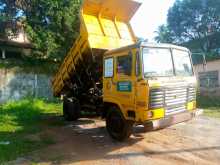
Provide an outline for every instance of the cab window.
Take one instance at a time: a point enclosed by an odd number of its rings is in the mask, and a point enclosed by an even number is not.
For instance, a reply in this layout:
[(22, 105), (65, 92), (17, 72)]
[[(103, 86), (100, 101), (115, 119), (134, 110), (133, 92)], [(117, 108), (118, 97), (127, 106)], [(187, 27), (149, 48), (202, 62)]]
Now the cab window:
[(118, 75), (122, 75), (131, 76), (132, 68), (132, 56), (130, 55), (123, 55), (125, 56), (121, 56), (117, 57), (117, 73)]
[(106, 60), (105, 58), (104, 67), (104, 76), (105, 78), (112, 77), (113, 77), (113, 68), (114, 68), (113, 64), (114, 66), (113, 62), (113, 58), (107, 58)]

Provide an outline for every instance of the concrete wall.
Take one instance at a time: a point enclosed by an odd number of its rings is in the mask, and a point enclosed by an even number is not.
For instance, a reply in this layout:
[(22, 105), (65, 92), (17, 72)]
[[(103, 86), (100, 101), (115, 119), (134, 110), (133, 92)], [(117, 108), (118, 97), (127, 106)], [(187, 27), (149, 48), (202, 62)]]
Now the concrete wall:
[(51, 100), (53, 98), (50, 81), (52, 77), (45, 74), (27, 73), (25, 73), (25, 72), (12, 69), (8, 69), (2, 68), (4, 69), (0, 69), (0, 103), (2, 103), (6, 102), (10, 100), (16, 100), (29, 96), (39, 98), (43, 98)]
[(208, 61), (205, 67), (204, 68), (203, 64), (194, 65), (194, 69), (197, 79), (200, 85), (200, 80), (199, 80), (202, 72), (203, 73), (208, 73), (213, 71), (217, 71), (218, 73), (218, 80), (216, 80), (216, 85), (217, 86), (213, 87), (207, 85), (207, 87), (200, 87), (200, 93), (203, 95), (220, 96), (220, 60), (216, 60), (212, 61)]

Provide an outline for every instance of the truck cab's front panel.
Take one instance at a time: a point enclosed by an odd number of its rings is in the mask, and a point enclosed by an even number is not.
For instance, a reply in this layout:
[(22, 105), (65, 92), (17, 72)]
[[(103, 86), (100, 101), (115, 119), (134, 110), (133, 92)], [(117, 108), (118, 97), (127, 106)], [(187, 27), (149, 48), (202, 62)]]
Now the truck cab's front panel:
[[(149, 120), (153, 120), (171, 116), (180, 113), (194, 110), (196, 107), (196, 81), (194, 77), (184, 78), (185, 79), (181, 78), (174, 77), (170, 78), (163, 78), (155, 80), (142, 80), (142, 81), (137, 84), (139, 84), (137, 90), (137, 107), (138, 111), (142, 112), (142, 116), (139, 116), (139, 121), (142, 122)], [(147, 91), (145, 92), (142, 91)]]

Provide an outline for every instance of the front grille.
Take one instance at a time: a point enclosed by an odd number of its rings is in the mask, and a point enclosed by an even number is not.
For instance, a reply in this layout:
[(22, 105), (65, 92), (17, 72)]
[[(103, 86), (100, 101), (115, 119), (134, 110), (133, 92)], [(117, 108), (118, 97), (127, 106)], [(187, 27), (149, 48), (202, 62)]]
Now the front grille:
[(188, 88), (188, 101), (195, 101), (196, 99), (196, 88), (191, 86)]
[(170, 107), (166, 108), (165, 114), (166, 116), (178, 113), (186, 111), (186, 106), (185, 105), (181, 105), (181, 106), (174, 107)]
[(158, 88), (159, 89), (152, 89), (150, 93), (150, 108), (153, 109), (159, 108), (163, 107), (164, 103), (164, 91)]
[(187, 100), (187, 88), (185, 87), (180, 87), (176, 88), (167, 88), (165, 91), (165, 106), (168, 107), (176, 105), (185, 104)]
[(186, 106), (187, 102), (192, 101), (194, 101), (196, 98), (196, 91), (195, 87), (191, 86), (182, 86), (178, 87), (171, 87), (161, 88), (151, 89), (150, 92), (150, 102), (149, 107), (150, 105), (150, 109), (162, 108), (163, 106), (165, 109), (165, 114), (166, 116), (182, 112), (186, 111)]

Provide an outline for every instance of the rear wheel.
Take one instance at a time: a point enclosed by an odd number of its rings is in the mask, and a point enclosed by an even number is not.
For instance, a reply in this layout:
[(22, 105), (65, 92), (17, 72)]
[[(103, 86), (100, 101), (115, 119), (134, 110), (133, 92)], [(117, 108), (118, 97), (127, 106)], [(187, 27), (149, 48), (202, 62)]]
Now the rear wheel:
[(69, 99), (65, 98), (63, 104), (63, 115), (65, 119), (65, 120), (69, 121), (73, 121), (77, 120), (80, 116), (80, 105), (78, 100), (74, 99)]
[(106, 127), (109, 134), (112, 138), (116, 140), (121, 141), (125, 140), (129, 138), (132, 132), (133, 124), (135, 122), (131, 121), (125, 120), (123, 116), (118, 108), (111, 108), (108, 113), (107, 115), (106, 122)]

